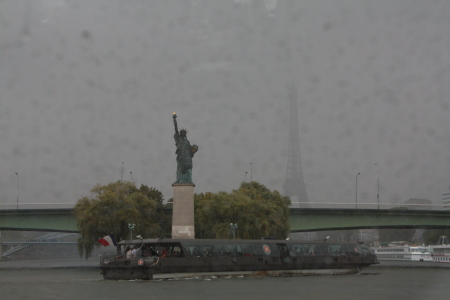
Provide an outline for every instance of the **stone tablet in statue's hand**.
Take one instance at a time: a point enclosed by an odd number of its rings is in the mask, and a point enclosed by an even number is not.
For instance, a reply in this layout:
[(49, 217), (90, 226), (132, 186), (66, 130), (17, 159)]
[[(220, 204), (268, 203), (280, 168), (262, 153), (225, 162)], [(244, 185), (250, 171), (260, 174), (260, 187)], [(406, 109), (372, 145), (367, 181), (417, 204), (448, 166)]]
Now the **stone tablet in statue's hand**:
[(191, 149), (192, 155), (196, 153), (197, 152), (199, 147), (198, 146), (194, 144), (194, 145), (191, 146)]

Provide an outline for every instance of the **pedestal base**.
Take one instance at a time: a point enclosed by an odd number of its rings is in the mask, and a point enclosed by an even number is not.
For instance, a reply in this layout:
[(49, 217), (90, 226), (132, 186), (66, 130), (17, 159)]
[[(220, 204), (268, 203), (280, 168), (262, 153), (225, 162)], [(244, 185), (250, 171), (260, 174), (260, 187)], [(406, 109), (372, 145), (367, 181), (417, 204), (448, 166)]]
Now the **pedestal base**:
[(194, 206), (194, 195), (193, 190), (196, 184), (190, 183), (172, 183), (173, 189), (173, 206), (172, 229), (172, 238), (180, 238), (195, 239)]

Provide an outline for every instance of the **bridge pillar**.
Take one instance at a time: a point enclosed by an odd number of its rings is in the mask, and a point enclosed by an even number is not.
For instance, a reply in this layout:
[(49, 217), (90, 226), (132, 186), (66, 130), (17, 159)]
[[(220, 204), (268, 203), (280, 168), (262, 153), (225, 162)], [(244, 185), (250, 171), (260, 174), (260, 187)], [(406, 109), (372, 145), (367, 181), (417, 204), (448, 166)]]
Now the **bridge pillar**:
[(195, 239), (194, 214), (194, 195), (193, 191), (196, 184), (190, 183), (175, 183), (171, 185), (174, 187), (173, 199), (172, 234), (172, 238), (180, 238)]

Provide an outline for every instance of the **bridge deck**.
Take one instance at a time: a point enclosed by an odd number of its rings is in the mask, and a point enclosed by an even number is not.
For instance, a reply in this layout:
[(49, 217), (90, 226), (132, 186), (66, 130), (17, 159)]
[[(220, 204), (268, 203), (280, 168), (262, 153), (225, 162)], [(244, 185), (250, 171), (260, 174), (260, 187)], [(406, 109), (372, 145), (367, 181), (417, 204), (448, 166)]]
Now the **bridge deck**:
[(79, 232), (76, 220), (72, 208), (64, 208), (62, 209), (20, 209), (16, 210), (12, 209), (6, 210), (0, 210), (0, 230), (12, 230), (35, 231), (72, 232)]
[(289, 219), (291, 227), (291, 232), (321, 231), (330, 230), (359, 229), (390, 228), (419, 228), (423, 229), (442, 228), (450, 228), (450, 211), (411, 210), (373, 209), (324, 209), (302, 208), (300, 209), (291, 209)]
[[(410, 210), (372, 209), (339, 209), (291, 208), (289, 220), (292, 232), (299, 232), (333, 230), (354, 229), (383, 228), (450, 228), (450, 211)], [(78, 232), (76, 220), (73, 214), (73, 209), (20, 209), (18, 210), (0, 210), (0, 230), (48, 231), (61, 232)]]

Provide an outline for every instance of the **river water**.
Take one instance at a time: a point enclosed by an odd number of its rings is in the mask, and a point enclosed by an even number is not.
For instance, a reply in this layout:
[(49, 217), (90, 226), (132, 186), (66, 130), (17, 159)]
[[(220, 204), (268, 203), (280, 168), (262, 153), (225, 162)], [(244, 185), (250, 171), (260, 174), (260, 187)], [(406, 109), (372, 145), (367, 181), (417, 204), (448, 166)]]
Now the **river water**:
[(450, 264), (442, 264), (427, 262), (383, 262), (379, 265), (366, 268), (358, 275), (280, 277), (201, 278), (193, 279), (150, 281), (111, 281), (103, 280), (96, 260), (79, 260), (14, 261), (0, 261), (0, 299), (63, 299), (67, 300), (78, 299), (208, 299), (212, 300), (227, 299), (367, 299), (447, 299), (450, 294)]

